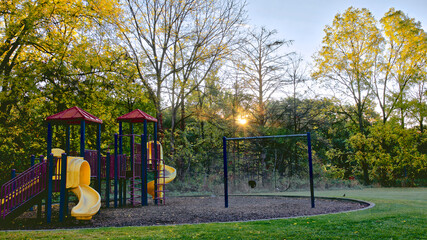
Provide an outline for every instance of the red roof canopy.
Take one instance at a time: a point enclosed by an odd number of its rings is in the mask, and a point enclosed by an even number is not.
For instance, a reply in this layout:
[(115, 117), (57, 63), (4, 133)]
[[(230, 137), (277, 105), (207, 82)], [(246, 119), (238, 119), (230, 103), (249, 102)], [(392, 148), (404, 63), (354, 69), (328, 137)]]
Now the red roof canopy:
[(83, 120), (94, 123), (98, 123), (101, 124), (102, 120), (91, 114), (75, 106), (75, 107), (70, 108), (59, 113), (50, 116), (46, 118), (46, 121), (59, 122), (64, 122), (67, 124), (80, 124), (80, 121)]
[(117, 118), (117, 121), (122, 122), (128, 122), (133, 123), (144, 122), (144, 120), (147, 120), (149, 122), (157, 122), (157, 119), (142, 111), (138, 109), (133, 110), (133, 111), (126, 114), (122, 116)]

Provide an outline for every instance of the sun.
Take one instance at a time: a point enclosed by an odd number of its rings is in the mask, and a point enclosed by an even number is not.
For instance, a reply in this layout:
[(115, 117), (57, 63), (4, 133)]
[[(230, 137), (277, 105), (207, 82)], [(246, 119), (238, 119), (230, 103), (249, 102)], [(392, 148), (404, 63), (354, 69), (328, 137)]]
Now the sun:
[(248, 120), (247, 122), (247, 119), (243, 118), (238, 118), (237, 121), (240, 125), (244, 125), (247, 124)]

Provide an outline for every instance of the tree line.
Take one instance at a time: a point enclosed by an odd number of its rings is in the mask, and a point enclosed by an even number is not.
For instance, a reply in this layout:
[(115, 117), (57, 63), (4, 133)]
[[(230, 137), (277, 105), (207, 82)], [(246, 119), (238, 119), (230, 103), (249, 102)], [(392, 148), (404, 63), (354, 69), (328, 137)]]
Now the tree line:
[[(184, 0), (68, 1), (60, 0), (16, 1), (0, 2), (0, 57), (0, 161), (1, 182), (7, 181), (11, 168), (21, 171), (29, 167), (29, 154), (45, 154), (46, 130), (44, 119), (48, 116), (76, 105), (104, 120), (102, 149), (108, 149), (112, 136), (118, 129), (115, 118), (138, 108), (156, 117), (160, 121), (159, 132), (169, 164), (176, 167), (180, 179), (217, 174), (219, 170), (215, 165), (221, 158), (221, 137), (301, 133), (312, 132), (314, 139), (316, 174), (330, 178), (350, 179), (355, 178), (366, 184), (374, 182), (384, 185), (425, 185), (426, 173), (426, 80), (427, 36), (420, 23), (398, 10), (390, 9), (378, 22), (367, 9), (350, 8), (336, 15), (330, 26), (326, 26), (321, 49), (314, 55), (314, 66), (309, 67), (302, 58), (288, 49), (291, 39), (279, 39), (275, 30), (247, 26), (246, 2), (238, 0)], [(282, 175), (290, 174), (291, 165), (302, 167), (304, 143), (296, 147), (286, 147), (287, 160), (278, 168)], [(58, 126), (53, 142), (64, 146), (65, 133)], [(78, 129), (72, 129), (72, 146), (78, 146)], [(95, 139), (88, 138), (88, 147), (95, 147)]]

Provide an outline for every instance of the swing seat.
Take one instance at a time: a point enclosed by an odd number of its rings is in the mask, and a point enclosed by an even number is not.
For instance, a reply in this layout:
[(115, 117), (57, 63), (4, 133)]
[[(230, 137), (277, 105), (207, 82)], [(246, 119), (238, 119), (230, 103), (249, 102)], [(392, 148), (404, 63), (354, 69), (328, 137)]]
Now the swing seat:
[(256, 181), (252, 180), (248, 181), (248, 185), (252, 188), (255, 188), (256, 186)]

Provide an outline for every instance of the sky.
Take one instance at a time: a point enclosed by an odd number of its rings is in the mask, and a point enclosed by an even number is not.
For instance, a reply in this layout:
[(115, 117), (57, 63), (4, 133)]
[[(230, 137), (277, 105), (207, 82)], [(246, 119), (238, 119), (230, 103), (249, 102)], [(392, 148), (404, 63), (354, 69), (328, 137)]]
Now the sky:
[(312, 56), (316, 51), (320, 49), (322, 38), (325, 36), (323, 31), (326, 25), (331, 25), (335, 14), (342, 13), (350, 6), (358, 8), (366, 8), (371, 11), (376, 20), (381, 19), (388, 10), (393, 7), (397, 10), (401, 10), (410, 17), (420, 22), (423, 29), (427, 32), (427, 0), (247, 0), (248, 5), (247, 7), (249, 22), (250, 25), (259, 27), (263, 26), (270, 30), (276, 29), (278, 32), (276, 36), (279, 39), (294, 40), (294, 44), (288, 50), (301, 54), (305, 61), (309, 63), (312, 62)]

